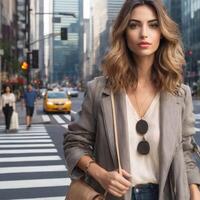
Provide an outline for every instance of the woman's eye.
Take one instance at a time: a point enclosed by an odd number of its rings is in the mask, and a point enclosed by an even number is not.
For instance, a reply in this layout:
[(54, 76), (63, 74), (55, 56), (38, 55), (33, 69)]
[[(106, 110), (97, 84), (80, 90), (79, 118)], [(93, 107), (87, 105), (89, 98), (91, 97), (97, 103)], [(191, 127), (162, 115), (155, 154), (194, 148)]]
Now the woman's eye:
[(129, 28), (131, 29), (135, 29), (138, 25), (139, 24), (133, 23), (129, 23)]
[(154, 28), (158, 28), (159, 26), (159, 24), (157, 23), (153, 23), (149, 25), (150, 27)]

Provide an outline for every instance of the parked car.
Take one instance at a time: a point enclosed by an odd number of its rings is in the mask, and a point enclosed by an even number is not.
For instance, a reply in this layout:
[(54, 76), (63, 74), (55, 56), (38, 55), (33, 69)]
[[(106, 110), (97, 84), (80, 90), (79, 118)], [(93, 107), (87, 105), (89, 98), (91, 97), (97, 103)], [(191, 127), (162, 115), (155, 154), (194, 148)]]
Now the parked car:
[(68, 88), (67, 90), (67, 94), (72, 97), (78, 97), (79, 93), (79, 91), (75, 88)]
[(44, 112), (63, 112), (70, 113), (71, 111), (72, 104), (71, 100), (70, 100), (65, 92), (57, 91), (47, 91), (44, 97), (43, 106), (43, 107)]

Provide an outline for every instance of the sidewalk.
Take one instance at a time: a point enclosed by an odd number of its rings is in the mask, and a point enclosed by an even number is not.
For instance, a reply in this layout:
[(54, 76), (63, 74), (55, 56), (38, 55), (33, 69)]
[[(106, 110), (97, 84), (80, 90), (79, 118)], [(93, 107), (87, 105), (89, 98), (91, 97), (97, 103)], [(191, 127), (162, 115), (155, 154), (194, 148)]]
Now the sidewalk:
[[(21, 125), (25, 125), (25, 121), (26, 111), (25, 107), (22, 106), (21, 102), (17, 102), (16, 105), (16, 110), (19, 116), (19, 124)], [(32, 120), (32, 124), (35, 124), (42, 123), (42, 119), (41, 114), (40, 116), (37, 112), (38, 108), (36, 106), (35, 108)], [(5, 121), (3, 112), (2, 111), (1, 109), (0, 112), (0, 125), (5, 125)]]

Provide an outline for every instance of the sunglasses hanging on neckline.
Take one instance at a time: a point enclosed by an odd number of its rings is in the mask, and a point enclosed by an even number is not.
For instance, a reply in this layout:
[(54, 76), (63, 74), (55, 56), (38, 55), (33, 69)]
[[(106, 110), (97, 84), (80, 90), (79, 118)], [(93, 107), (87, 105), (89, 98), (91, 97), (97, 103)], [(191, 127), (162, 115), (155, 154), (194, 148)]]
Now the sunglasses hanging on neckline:
[(138, 120), (140, 121), (137, 121), (136, 125), (136, 129), (137, 133), (143, 136), (143, 140), (142, 141), (138, 143), (137, 150), (139, 154), (146, 155), (150, 152), (150, 146), (148, 142), (148, 141), (145, 140), (144, 135), (147, 133), (148, 129), (148, 124), (146, 120), (142, 119)]

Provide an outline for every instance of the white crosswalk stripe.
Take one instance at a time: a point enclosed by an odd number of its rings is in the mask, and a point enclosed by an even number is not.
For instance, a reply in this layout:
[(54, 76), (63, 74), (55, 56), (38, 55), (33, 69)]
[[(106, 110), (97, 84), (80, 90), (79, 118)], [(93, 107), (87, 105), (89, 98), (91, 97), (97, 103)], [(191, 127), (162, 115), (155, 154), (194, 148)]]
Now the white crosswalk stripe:
[[(13, 190), (18, 194), (16, 199), (13, 193), (8, 194), (14, 197), (9, 199), (34, 200), (46, 200), (55, 200), (64, 199), (64, 196), (60, 196), (57, 194), (54, 195), (53, 192), (44, 195), (41, 193), (37, 193), (38, 189), (50, 188), (46, 190), (52, 191), (54, 187), (59, 188), (65, 188), (71, 183), (70, 179), (66, 177), (67, 172), (66, 168), (51, 138), (48, 134), (44, 125), (40, 124), (41, 125), (34, 125), (27, 131), (25, 125), (20, 125), (18, 132), (6, 134), (2, 133), (4, 129), (4, 126), (0, 126), (0, 190), (1, 195), (0, 200), (5, 198), (1, 196), (3, 192)], [(24, 190), (31, 190), (31, 194), (26, 197), (23, 196)], [(38, 195), (42, 195), (41, 197)]]
[[(199, 126), (200, 122), (200, 113), (196, 114), (195, 115), (195, 125)], [(195, 127), (195, 131), (198, 133), (200, 133), (200, 128), (199, 127)]]
[[(63, 124), (67, 124), (71, 122), (72, 120), (72, 116), (69, 114), (42, 114), (41, 116), (43, 124), (44, 123), (54, 123)], [(73, 115), (74, 115), (78, 114), (75, 111), (71, 113), (73, 113)]]

